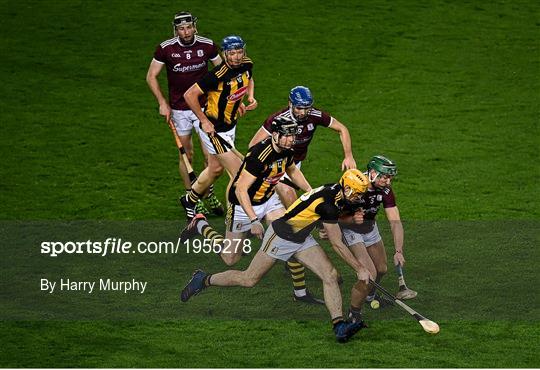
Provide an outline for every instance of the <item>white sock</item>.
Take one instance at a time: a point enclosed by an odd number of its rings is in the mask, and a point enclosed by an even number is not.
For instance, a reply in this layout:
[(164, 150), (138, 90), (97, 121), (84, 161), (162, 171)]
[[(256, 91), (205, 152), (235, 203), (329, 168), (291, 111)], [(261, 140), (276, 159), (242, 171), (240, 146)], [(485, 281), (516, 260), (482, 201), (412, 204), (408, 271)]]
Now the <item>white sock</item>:
[(294, 292), (295, 296), (300, 297), (306, 296), (307, 294), (306, 289), (302, 289), (298, 290), (294, 290)]

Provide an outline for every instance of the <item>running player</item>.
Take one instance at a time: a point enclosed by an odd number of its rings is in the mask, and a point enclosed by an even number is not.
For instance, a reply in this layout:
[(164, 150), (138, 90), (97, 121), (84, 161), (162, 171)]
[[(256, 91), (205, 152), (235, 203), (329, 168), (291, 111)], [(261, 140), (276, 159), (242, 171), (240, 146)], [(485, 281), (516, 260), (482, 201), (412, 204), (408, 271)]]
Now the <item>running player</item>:
[[(164, 116), (167, 122), (172, 121), (189, 160), (192, 164), (193, 158), (192, 129), (198, 129), (199, 120), (186, 104), (183, 95), (191, 85), (204, 76), (208, 71), (209, 61), (215, 66), (220, 64), (222, 60), (213, 41), (207, 38), (197, 35), (197, 19), (189, 12), (179, 12), (173, 18), (173, 38), (163, 41), (156, 49), (147, 73), (146, 80), (159, 105), (159, 114)], [(208, 191), (207, 201), (215, 214), (222, 215), (224, 211), (221, 204), (213, 192), (213, 186)], [(186, 191), (191, 190), (191, 183), (184, 162), (179, 155), (179, 169)], [(158, 76), (164, 68), (166, 68), (168, 85), (168, 101), (164, 96), (158, 81)], [(208, 213), (201, 201), (197, 203), (197, 212)], [(202, 149), (207, 162), (208, 155), (204, 145)], [(217, 162), (213, 167), (219, 166)]]
[[(249, 233), (262, 240), (264, 229), (261, 223), (263, 220), (269, 225), (278, 218), (284, 215), (285, 209), (275, 191), (275, 186), (283, 176), (287, 173), (294, 184), (306, 192), (312, 189), (301, 172), (294, 163), (292, 147), (296, 136), (298, 125), (289, 118), (277, 117), (272, 123), (272, 135), (250, 148), (230, 188), (228, 196), (229, 204), (226, 221), (227, 228), (225, 238), (216, 232), (202, 216), (196, 215), (183, 232), (181, 237), (183, 241), (197, 233), (221, 247), (220, 256), (229, 267), (241, 260), (243, 240), (247, 238)], [(312, 296), (305, 287), (304, 275), (293, 279), (293, 286), (302, 286), (303, 290), (295, 289), (294, 299), (305, 303), (320, 304), (325, 302)]]
[[(307, 155), (309, 145), (313, 138), (318, 126), (330, 128), (338, 133), (343, 147), (344, 155), (341, 168), (344, 172), (344, 170), (356, 168), (356, 163), (352, 153), (351, 138), (348, 130), (345, 125), (327, 113), (313, 106), (313, 97), (309, 88), (302, 86), (297, 86), (292, 88), (289, 94), (289, 101), (288, 106), (270, 115), (262, 126), (251, 140), (250, 146), (262, 140), (270, 135), (272, 131), (271, 124), (275, 117), (281, 116), (290, 118), (297, 123), (299, 127), (296, 140), (293, 147), (295, 154), (294, 161), (299, 168)], [(277, 190), (285, 206), (289, 207), (297, 198), (295, 190), (286, 180), (279, 184)]]
[(342, 241), (342, 234), (337, 220), (346, 202), (358, 202), (367, 189), (368, 183), (367, 177), (357, 170), (347, 170), (341, 178), (339, 183), (322, 186), (302, 195), (287, 211), (285, 215), (273, 222), (266, 232), (261, 247), (245, 271), (231, 270), (215, 274), (208, 274), (200, 270), (195, 271), (190, 281), (181, 292), (181, 299), (184, 303), (192, 296), (211, 286), (233, 286), (254, 287), (271, 268), (277, 260), (287, 261), (293, 255), (321, 278), (323, 284), (325, 304), (330, 314), (336, 339), (340, 342), (345, 342), (365, 325), (362, 321), (344, 322), (342, 310), (342, 299), (338, 282), (338, 273), (323, 250), (310, 234), (315, 225), (321, 221), (328, 233), (329, 239), (335, 252), (355, 270), (358, 280), (354, 286), (360, 297), (365, 297), (369, 291), (370, 272), (354, 256)]
[[(208, 151), (210, 157), (215, 158), (227, 171), (232, 180), (239, 170), (242, 160), (235, 152), (234, 145), (237, 120), (248, 111), (256, 108), (257, 102), (254, 97), (254, 81), (252, 75), (252, 61), (245, 55), (245, 44), (240, 36), (226, 36), (222, 42), (223, 56), (224, 62), (209, 72), (200, 80), (188, 89), (184, 96), (188, 105), (199, 119), (201, 128), (199, 134), (205, 147)], [(213, 162), (209, 162), (209, 166), (203, 171), (192, 185), (191, 191), (181, 199), (181, 203), (186, 211), (186, 215), (189, 221), (196, 215), (195, 205), (200, 198), (221, 173), (211, 166)], [(207, 97), (207, 102), (203, 113), (199, 99), (203, 95)], [(243, 100), (244, 96), (247, 96), (248, 106), (244, 105)]]

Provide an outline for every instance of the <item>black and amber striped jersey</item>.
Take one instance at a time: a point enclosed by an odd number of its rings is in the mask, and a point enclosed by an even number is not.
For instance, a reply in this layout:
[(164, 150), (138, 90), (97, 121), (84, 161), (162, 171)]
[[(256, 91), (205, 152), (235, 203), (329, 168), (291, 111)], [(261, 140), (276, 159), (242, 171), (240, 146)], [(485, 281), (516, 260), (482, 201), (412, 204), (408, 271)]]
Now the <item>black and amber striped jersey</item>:
[(342, 189), (339, 184), (329, 184), (318, 187), (304, 194), (291, 205), (283, 216), (272, 223), (272, 227), (277, 235), (282, 238), (297, 243), (302, 243), (316, 226), (321, 223), (337, 223), (340, 214), (344, 204)]
[(285, 174), (286, 169), (290, 166), (294, 164), (293, 158), (295, 153), (291, 150), (285, 150), (278, 152), (273, 147), (271, 138), (267, 138), (251, 147), (248, 152), (230, 188), (228, 198), (229, 202), (236, 205), (240, 205), (235, 192), (238, 179), (243, 170), (257, 178), (248, 189), (248, 193), (252, 205), (260, 205), (264, 203), (274, 194), (276, 185)]
[(244, 57), (242, 64), (237, 68), (231, 68), (224, 62), (207, 73), (197, 84), (200, 89), (207, 97), (207, 102), (205, 108), (205, 114), (214, 125), (214, 129), (218, 132), (223, 132), (228, 131), (236, 126), (238, 115), (238, 109), (244, 96), (248, 90), (248, 84), (252, 77), (252, 70), (253, 64), (250, 58)]

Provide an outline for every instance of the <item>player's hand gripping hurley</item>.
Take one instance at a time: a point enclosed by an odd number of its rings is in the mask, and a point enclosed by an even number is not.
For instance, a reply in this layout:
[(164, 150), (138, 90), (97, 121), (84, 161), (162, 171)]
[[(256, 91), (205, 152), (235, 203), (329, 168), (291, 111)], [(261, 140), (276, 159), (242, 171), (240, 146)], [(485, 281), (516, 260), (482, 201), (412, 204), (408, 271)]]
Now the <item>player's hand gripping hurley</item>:
[(177, 133), (173, 123), (171, 119), (170, 118), (167, 122), (172, 132), (175, 139), (176, 143), (177, 146), (182, 159), (186, 167), (191, 184), (192, 184), (197, 180), (197, 176), (192, 167), (190, 163), (184, 148)]

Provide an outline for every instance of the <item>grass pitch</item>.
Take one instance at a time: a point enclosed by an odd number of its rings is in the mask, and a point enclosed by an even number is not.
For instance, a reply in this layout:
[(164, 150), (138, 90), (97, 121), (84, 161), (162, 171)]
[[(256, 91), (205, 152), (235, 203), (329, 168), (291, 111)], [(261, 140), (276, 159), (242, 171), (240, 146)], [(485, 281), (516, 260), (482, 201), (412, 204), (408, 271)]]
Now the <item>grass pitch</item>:
[[(235, 32), (247, 40), (249, 57), (253, 58), (258, 108), (239, 122), (237, 143), (242, 152), (266, 116), (285, 105), (288, 91), (293, 85), (304, 84), (312, 89), (317, 105), (350, 127), (356, 161), (362, 167), (373, 154), (384, 153), (397, 162), (400, 174), (394, 185), (406, 233), (407, 282), (420, 294), (410, 305), (442, 325), (440, 335), (430, 336), (400, 310), (366, 311), (371, 327), (346, 346), (334, 343), (325, 309), (299, 306), (291, 303), (289, 281), (277, 265), (256, 289), (209, 290), (184, 306), (177, 301), (178, 290), (195, 266), (218, 272), (223, 266), (216, 259), (200, 255), (150, 256), (144, 258), (81, 260), (72, 255), (56, 261), (38, 254), (37, 237), (53, 238), (62, 221), (95, 220), (90, 229), (126, 230), (113, 222), (144, 222), (139, 229), (153, 236), (147, 220), (165, 220), (161, 237), (173, 238), (185, 221), (175, 201), (181, 190), (177, 170), (176, 149), (144, 80), (155, 46), (169, 36), (174, 5), (147, 1), (71, 2), (2, 1), (2, 51), (1, 150), (2, 288), (2, 340), (0, 365), (7, 367), (539, 367), (536, 345), (540, 335), (537, 288), (540, 282), (534, 266), (539, 259), (538, 124), (539, 108), (539, 6), (533, 1), (479, 3), (434, 1), (381, 2), (356, 5), (333, 2), (264, 2), (193, 3), (190, 10), (199, 17), (199, 33), (216, 40)], [(81, 295), (45, 297), (36, 292), (39, 275), (68, 272), (74, 276), (89, 276), (96, 271), (148, 278), (153, 285), (143, 297), (106, 295), (88, 300)], [(339, 139), (332, 131), (320, 129), (302, 169), (312, 184), (329, 183), (339, 178), (342, 156)], [(42, 233), (23, 233), (31, 220), (51, 223)], [(353, 273), (333, 257), (350, 286)], [(395, 290), (395, 276), (390, 272), (383, 285)], [(221, 178), (216, 186), (221, 200), (227, 179)], [(309, 274), (307, 283), (318, 293), (320, 284)], [(388, 251), (392, 250), (388, 229), (383, 229)], [(73, 312), (73, 317), (61, 317), (61, 312)]]

